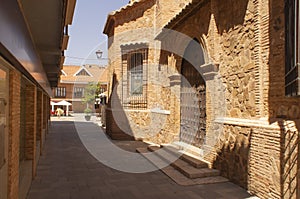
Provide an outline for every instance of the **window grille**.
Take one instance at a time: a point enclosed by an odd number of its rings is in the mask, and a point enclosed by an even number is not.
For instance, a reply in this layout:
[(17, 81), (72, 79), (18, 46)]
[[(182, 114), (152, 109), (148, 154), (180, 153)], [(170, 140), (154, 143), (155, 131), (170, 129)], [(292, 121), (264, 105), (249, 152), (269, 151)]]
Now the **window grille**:
[(84, 88), (82, 87), (74, 87), (74, 94), (73, 92), (74, 98), (82, 98), (84, 95)]
[(64, 87), (57, 87), (55, 90), (55, 97), (66, 97), (66, 88)]
[(147, 77), (148, 55), (148, 49), (144, 45), (143, 48), (122, 49), (122, 104), (125, 109), (147, 109)]
[(286, 22), (285, 32), (286, 32), (286, 50), (285, 79), (285, 92), (287, 96), (296, 96), (300, 94), (299, 85), (300, 84), (299, 77), (299, 70), (300, 52), (299, 47), (300, 49), (299, 32), (299, 27), (300, 29), (299, 22), (300, 24), (299, 15), (299, 0), (286, 0), (285, 10)]

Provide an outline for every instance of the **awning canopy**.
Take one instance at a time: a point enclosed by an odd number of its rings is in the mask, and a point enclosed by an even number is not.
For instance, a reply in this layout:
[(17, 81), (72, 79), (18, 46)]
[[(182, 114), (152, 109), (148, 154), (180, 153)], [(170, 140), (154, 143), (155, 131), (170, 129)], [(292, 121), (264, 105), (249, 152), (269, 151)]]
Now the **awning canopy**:
[(56, 105), (58, 104), (52, 101), (50, 103), (51, 106)]
[(66, 106), (71, 106), (72, 104), (64, 100), (61, 101), (56, 103), (53, 105)]
[(103, 97), (107, 97), (108, 93), (108, 91), (106, 91), (98, 95), (100, 98)]

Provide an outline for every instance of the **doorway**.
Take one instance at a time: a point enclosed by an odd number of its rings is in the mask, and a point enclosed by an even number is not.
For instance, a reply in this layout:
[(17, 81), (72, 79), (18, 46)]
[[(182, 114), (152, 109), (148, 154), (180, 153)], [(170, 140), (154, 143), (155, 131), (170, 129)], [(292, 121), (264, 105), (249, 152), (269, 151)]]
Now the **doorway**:
[(182, 79), (181, 80), (180, 107), (180, 141), (200, 148), (205, 142), (206, 132), (206, 87), (205, 82), (201, 74), (196, 68), (199, 67), (205, 63), (204, 52), (202, 47), (197, 39), (193, 39), (189, 44), (185, 50), (181, 68)]

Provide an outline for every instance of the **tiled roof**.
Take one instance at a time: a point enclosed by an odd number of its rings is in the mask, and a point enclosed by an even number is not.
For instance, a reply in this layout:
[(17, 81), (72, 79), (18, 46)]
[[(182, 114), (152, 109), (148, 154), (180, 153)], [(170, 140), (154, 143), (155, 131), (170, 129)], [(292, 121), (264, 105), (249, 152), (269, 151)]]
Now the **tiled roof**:
[(117, 10), (113, 11), (110, 13), (108, 14), (111, 16), (112, 16), (128, 9), (135, 6), (136, 5), (141, 2), (148, 1), (146, 0), (133, 0), (135, 1), (130, 1), (128, 4), (122, 7)]
[[(60, 80), (61, 83), (78, 83), (99, 82), (102, 77), (103, 74), (105, 73), (106, 67), (95, 65), (91, 65), (75, 66), (71, 66), (67, 65), (62, 67), (64, 68), (62, 69), (66, 75), (61, 75)], [(76, 75), (82, 70), (86, 70), (88, 74), (91, 74), (91, 76), (88, 75), (84, 76)]]
[(102, 83), (108, 83), (108, 68), (106, 68), (103, 72), (101, 76), (100, 76), (98, 81)]

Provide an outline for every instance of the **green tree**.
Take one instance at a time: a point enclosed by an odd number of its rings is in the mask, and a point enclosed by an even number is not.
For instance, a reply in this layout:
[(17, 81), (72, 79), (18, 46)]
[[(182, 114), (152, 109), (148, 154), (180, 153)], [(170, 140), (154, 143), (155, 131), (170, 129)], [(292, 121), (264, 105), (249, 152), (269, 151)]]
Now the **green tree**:
[(82, 99), (82, 103), (86, 104), (87, 109), (91, 108), (95, 101), (95, 97), (97, 93), (98, 87), (97, 83), (91, 82), (85, 87), (84, 94), (84, 98)]

